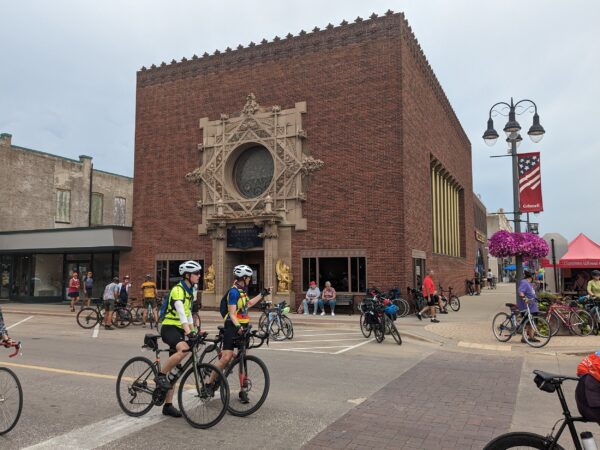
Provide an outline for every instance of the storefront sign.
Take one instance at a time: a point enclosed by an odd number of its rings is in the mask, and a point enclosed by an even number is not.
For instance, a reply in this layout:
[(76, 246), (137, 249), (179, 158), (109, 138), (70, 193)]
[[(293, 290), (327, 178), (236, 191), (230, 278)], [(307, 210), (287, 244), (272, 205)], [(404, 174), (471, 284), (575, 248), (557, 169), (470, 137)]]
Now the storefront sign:
[(227, 229), (227, 248), (247, 249), (257, 247), (262, 247), (263, 243), (263, 239), (259, 236), (264, 232), (262, 228), (254, 226), (255, 227), (245, 227), (241, 228), (233, 227)]
[(482, 243), (485, 243), (486, 241), (486, 236), (482, 233), (478, 232), (480, 231), (475, 230), (475, 236), (476, 240)]

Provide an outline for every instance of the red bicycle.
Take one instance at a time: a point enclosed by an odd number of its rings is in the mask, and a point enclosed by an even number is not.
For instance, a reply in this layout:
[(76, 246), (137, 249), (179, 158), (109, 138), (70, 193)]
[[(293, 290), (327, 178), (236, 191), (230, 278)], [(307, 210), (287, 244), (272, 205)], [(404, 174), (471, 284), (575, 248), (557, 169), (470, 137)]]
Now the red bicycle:
[(546, 314), (546, 319), (550, 327), (551, 336), (555, 336), (558, 332), (562, 324), (566, 328), (573, 334), (580, 336), (588, 336), (594, 331), (594, 321), (592, 317), (587, 311), (579, 309), (577, 302), (572, 301), (568, 304), (558, 303), (553, 303), (549, 304)]

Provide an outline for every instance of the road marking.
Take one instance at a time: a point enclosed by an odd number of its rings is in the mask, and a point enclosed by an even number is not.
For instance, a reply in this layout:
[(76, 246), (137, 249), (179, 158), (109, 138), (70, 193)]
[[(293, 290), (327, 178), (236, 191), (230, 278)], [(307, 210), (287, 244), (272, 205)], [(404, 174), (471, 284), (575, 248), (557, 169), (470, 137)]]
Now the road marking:
[(79, 376), (97, 378), (115, 380), (117, 379), (117, 376), (112, 375), (89, 372), (81, 371), (75, 371), (71, 370), (54, 368), (42, 366), (30, 365), (8, 362), (2, 362), (2, 365), (26, 369), (36, 370), (44, 372), (57, 373), (61, 374)]
[(35, 316), (30, 316), (26, 318), (6, 328), (7, 330), (11, 329), (16, 326), (33, 318)]
[(371, 339), (366, 341), (355, 345), (341, 350), (337, 352), (333, 353), (334, 354), (340, 354), (358, 347), (366, 344), (370, 342), (374, 341), (374, 339)]
[(319, 349), (335, 348), (346, 347), (346, 345), (336, 345), (332, 346), (323, 346), (305, 347), (295, 348), (297, 347), (291, 348), (284, 348), (272, 349), (270, 350), (283, 351), (306, 350)]
[(356, 335), (361, 336), (356, 332), (343, 332), (341, 333), (331, 333), (317, 334), (299, 335), (298, 337), (302, 338), (307, 337), (312, 337), (329, 336), (348, 335)]
[(460, 347), (471, 348), (488, 350), (505, 351), (511, 351), (511, 345), (504, 345), (506, 346), (496, 345), (482, 344), (459, 341), (457, 345)]
[(359, 405), (360, 404), (366, 400), (366, 398), (359, 398), (355, 399), (350, 399), (346, 401), (350, 403), (351, 403), (355, 405)]
[(349, 338), (330, 340), (312, 340), (298, 341), (294, 340), (276, 341), (271, 341), (270, 340), (269, 345), (274, 344), (307, 343), (333, 342), (349, 341), (364, 340), (364, 337), (358, 337), (356, 338)]
[(97, 338), (99, 333), (100, 323), (97, 323), (94, 328), (92, 334), (92, 338)]

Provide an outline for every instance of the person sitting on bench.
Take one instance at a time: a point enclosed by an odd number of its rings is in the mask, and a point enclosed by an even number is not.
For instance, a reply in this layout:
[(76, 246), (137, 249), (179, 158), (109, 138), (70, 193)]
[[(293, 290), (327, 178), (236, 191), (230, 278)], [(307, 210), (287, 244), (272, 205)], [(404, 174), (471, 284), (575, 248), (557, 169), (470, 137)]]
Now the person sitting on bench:
[(325, 306), (326, 304), (330, 306), (332, 316), (335, 316), (335, 312), (336, 298), (337, 295), (335, 289), (331, 285), (331, 284), (328, 280), (325, 284), (325, 287), (321, 294), (322, 299), (318, 302), (322, 310), (321, 315), (324, 316), (325, 314)]

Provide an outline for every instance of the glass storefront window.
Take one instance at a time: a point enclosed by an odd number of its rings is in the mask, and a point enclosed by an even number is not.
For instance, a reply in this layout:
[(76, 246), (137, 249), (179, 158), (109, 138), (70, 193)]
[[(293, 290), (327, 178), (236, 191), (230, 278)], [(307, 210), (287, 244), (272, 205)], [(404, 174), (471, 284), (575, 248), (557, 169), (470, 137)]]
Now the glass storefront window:
[(117, 272), (113, 272), (112, 263), (112, 253), (99, 253), (93, 255), (93, 280), (92, 298), (100, 298), (103, 293), (104, 287), (112, 281), (113, 276), (117, 275)]
[(11, 276), (13, 256), (4, 255), (6, 256), (0, 256), (0, 298), (9, 298), (10, 296)]
[(11, 296), (18, 297), (30, 296), (32, 291), (32, 275), (31, 277), (32, 259), (33, 259), (31, 255), (20, 255), (15, 257), (15, 278)]
[(39, 297), (60, 296), (62, 287), (63, 258), (63, 254), (38, 254), (33, 256), (34, 277), (33, 278), (33, 297)]

